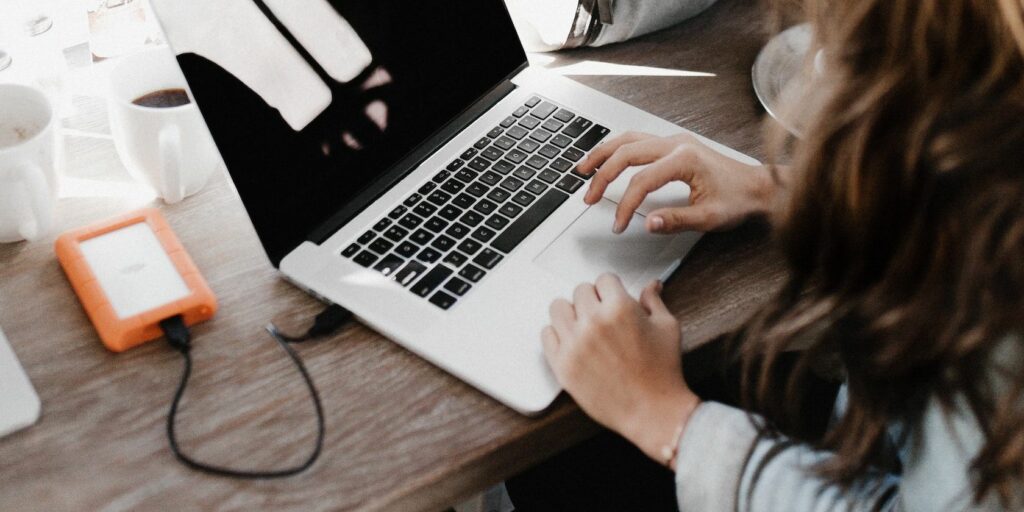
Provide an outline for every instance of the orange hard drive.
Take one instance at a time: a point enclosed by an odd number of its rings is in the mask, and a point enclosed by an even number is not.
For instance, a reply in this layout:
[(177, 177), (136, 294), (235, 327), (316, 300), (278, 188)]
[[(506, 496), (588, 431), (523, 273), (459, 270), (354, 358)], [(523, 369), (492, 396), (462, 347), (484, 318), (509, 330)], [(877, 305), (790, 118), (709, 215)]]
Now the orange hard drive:
[[(107, 221), (67, 232), (58, 238), (55, 245), (56, 255), (72, 286), (105, 346), (112, 351), (121, 352), (163, 336), (159, 322), (181, 314), (186, 325), (190, 326), (211, 319), (217, 309), (216, 298), (160, 212), (155, 209), (145, 209)], [(158, 269), (160, 285), (171, 283), (174, 292), (146, 292), (150, 267)], [(101, 247), (99, 240), (110, 240), (116, 237), (118, 242)], [(135, 258), (140, 261), (130, 260), (125, 264), (123, 258)], [(141, 250), (135, 240), (141, 240), (143, 246)], [(159, 303), (166, 296), (172, 300)], [(107, 260), (119, 260), (108, 265)], [(121, 235), (130, 231), (132, 236)]]

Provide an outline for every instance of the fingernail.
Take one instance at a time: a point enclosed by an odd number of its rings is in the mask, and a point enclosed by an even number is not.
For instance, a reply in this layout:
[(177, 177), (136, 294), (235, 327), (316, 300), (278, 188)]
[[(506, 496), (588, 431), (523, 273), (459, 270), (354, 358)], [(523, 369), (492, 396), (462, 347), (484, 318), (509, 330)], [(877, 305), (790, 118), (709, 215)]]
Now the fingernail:
[(664, 219), (660, 216), (655, 216), (651, 218), (651, 226), (653, 231), (661, 231), (664, 227), (665, 223)]
[(656, 287), (658, 292), (660, 293), (663, 289), (663, 283), (659, 280), (658, 279)]
[(624, 230), (625, 226), (623, 226), (620, 222), (616, 222), (613, 227), (613, 233), (617, 234), (621, 234)]

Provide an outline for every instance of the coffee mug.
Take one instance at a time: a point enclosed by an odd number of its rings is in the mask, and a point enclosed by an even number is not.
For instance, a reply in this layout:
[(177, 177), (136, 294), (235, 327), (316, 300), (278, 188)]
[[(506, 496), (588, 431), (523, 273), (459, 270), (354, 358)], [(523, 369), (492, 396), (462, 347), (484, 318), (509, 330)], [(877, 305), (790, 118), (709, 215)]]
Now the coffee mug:
[[(111, 73), (109, 108), (111, 127), (117, 152), (128, 170), (137, 179), (151, 186), (169, 204), (177, 203), (200, 190), (220, 163), (220, 157), (198, 108), (189, 95), (186, 81), (172, 53), (166, 49), (155, 49), (123, 57)], [(180, 97), (184, 101), (172, 101)]]
[(57, 195), (56, 146), (56, 118), (53, 107), (43, 92), (28, 86), (3, 83), (0, 87), (0, 242), (32, 241), (40, 239), (52, 229)]

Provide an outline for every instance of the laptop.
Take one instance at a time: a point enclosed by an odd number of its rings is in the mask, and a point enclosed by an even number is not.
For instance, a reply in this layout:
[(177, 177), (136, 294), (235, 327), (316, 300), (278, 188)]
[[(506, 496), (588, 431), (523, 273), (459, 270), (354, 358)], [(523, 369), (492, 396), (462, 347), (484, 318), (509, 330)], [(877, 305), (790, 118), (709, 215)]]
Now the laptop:
[[(634, 130), (663, 135), (682, 133), (681, 128), (592, 89), (529, 64), (502, 0), (235, 0), (156, 0), (154, 4), (168, 39), (270, 261), (288, 281), (320, 299), (347, 307), (364, 323), (423, 358), (523, 414), (539, 414), (561, 391), (544, 359), (538, 333), (548, 321), (548, 306), (556, 297), (570, 297), (575, 286), (611, 271), (636, 295), (650, 280), (667, 278), (698, 239), (697, 232), (670, 236), (646, 234), (642, 217), (659, 206), (686, 204), (689, 190), (683, 183), (667, 186), (647, 199), (624, 234), (612, 234), (613, 213), (634, 168), (616, 182), (597, 205), (583, 203), (588, 178), (573, 171), (590, 150), (618, 133)], [(742, 161), (754, 160), (705, 139), (711, 147)]]
[(41, 410), (41, 403), (34, 389), (7, 340), (2, 330), (0, 330), (0, 438), (34, 424), (38, 420)]

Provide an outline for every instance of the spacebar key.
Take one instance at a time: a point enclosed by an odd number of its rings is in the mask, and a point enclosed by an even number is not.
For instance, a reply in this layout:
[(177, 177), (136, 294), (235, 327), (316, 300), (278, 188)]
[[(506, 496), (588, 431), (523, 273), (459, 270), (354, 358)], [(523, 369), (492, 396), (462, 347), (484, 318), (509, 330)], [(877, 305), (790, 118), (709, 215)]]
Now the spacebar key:
[(557, 190), (550, 190), (526, 211), (491, 243), (491, 246), (507, 254), (509, 253), (532, 232), (564, 202), (569, 196)]

